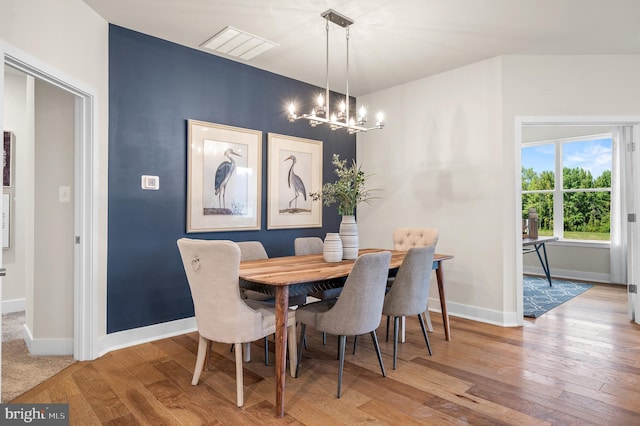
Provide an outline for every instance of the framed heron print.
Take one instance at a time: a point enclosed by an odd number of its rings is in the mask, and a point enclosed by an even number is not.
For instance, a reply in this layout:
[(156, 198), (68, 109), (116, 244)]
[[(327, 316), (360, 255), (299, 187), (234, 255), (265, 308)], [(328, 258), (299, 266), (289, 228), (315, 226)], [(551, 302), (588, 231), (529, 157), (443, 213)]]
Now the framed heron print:
[(256, 230), (261, 228), (261, 192), (262, 132), (258, 131), (188, 119), (188, 178), (187, 201), (187, 233), (226, 231)]
[(322, 203), (313, 203), (308, 194), (320, 190), (322, 183), (322, 141), (268, 133), (268, 184), (267, 229), (322, 227)]

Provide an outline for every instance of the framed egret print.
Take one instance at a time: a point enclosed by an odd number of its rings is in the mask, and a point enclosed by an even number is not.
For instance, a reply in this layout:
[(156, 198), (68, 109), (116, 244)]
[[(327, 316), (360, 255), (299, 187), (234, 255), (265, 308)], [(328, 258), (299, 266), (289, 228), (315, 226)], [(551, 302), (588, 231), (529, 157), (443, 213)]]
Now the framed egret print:
[(311, 192), (319, 191), (322, 185), (322, 141), (268, 133), (268, 182), (267, 229), (298, 228), (322, 227), (322, 203), (313, 202), (309, 196)]
[(187, 233), (226, 231), (257, 230), (261, 228), (261, 162), (262, 132), (258, 131), (193, 120), (188, 120), (188, 178), (187, 201)]

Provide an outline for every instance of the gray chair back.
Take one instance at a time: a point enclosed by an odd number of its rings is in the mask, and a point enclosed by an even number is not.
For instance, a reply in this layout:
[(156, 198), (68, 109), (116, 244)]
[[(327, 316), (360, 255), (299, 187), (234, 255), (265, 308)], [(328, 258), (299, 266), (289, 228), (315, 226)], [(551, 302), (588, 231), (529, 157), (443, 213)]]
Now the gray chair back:
[(294, 251), (296, 256), (300, 255), (321, 254), (323, 253), (324, 244), (321, 238), (317, 237), (299, 237), (294, 240)]
[(390, 252), (371, 253), (362, 255), (357, 258), (338, 299), (331, 309), (318, 315), (317, 322), (317, 329), (335, 335), (357, 335), (369, 333), (377, 328), (380, 323), (391, 254)]
[(238, 242), (236, 243), (240, 249), (241, 255), (241, 261), (247, 261), (267, 259), (268, 257), (267, 253), (262, 243), (258, 241), (247, 241), (243, 242)]
[(429, 247), (418, 247), (409, 249), (399, 269), (391, 288), (384, 298), (384, 304), (382, 314), (395, 317), (417, 315), (423, 313), (426, 309), (429, 291), (435, 247), (431, 246)]

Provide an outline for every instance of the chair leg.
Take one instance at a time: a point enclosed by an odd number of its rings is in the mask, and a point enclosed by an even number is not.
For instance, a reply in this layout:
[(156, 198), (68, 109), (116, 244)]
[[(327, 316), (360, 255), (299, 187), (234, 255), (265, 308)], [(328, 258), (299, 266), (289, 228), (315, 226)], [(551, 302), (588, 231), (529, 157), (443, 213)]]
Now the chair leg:
[(341, 388), (343, 372), (346, 341), (346, 336), (339, 336), (339, 346), (338, 350), (339, 354), (339, 364), (338, 381), (337, 394), (337, 398), (341, 398)]
[(430, 357), (432, 354), (432, 352), (430, 344), (426, 331), (424, 321), (422, 317), (423, 316), (419, 314), (418, 316), (422, 330), (428, 350)]
[(323, 345), (326, 345), (326, 333), (324, 332), (322, 333), (323, 339)]
[(237, 406), (242, 407), (244, 403), (243, 396), (243, 372), (242, 343), (235, 343), (235, 353), (236, 371), (237, 393)]
[(300, 342), (299, 349), (295, 371), (295, 373), (294, 377), (298, 377), (299, 368), (302, 357), (302, 355), (304, 344), (303, 344), (305, 337), (306, 325), (301, 323)]
[(194, 374), (192, 380), (192, 385), (197, 385), (205, 363), (206, 353), (209, 346), (209, 341), (203, 337), (199, 335), (199, 341), (197, 354), (196, 363), (194, 370)]
[(296, 326), (292, 325), (288, 327), (287, 335), (289, 356), (289, 368), (291, 377), (296, 377), (296, 373), (295, 370), (298, 364), (297, 359), (297, 345)]
[(387, 316), (386, 321), (386, 340), (388, 343), (389, 335), (390, 317), (391, 316)]
[(378, 359), (383, 377), (386, 377), (386, 372), (384, 368), (383, 362), (379, 346), (376, 332), (374, 330), (370, 332), (372, 339), (372, 340), (377, 353)]
[(393, 362), (393, 370), (395, 370), (396, 369), (397, 359), (398, 339), (399, 329), (399, 317), (394, 317), (394, 335)]
[(433, 326), (431, 321), (429, 312), (428, 307), (428, 303), (425, 311), (424, 314), (426, 321), (427, 327), (429, 332), (433, 332)]
[(353, 355), (355, 355), (357, 346), (357, 342), (358, 336), (356, 335), (354, 336), (353, 349)]
[(250, 362), (251, 358), (251, 343), (249, 342), (245, 343), (243, 343), (244, 347), (244, 362)]
[(207, 339), (207, 344), (206, 349), (204, 366), (208, 372), (209, 369), (210, 371), (211, 353), (212, 341), (208, 340)]
[(265, 366), (268, 366), (269, 364), (269, 345), (268, 336), (265, 336), (264, 338), (265, 362)]

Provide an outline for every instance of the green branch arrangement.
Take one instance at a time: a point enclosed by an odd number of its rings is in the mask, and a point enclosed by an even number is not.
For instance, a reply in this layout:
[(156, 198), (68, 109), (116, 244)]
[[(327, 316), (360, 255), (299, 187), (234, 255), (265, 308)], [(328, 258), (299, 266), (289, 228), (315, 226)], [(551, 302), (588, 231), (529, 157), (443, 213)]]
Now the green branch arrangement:
[(372, 200), (380, 197), (372, 196), (376, 189), (365, 189), (365, 183), (370, 175), (366, 175), (356, 163), (354, 159), (349, 167), (347, 167), (347, 160), (340, 160), (338, 153), (333, 155), (332, 163), (335, 167), (334, 173), (338, 176), (338, 180), (332, 183), (328, 182), (323, 185), (321, 191), (309, 194), (312, 200), (317, 201), (322, 201), (325, 206), (329, 206), (336, 203), (339, 215), (354, 215), (355, 209), (362, 202), (368, 203)]

